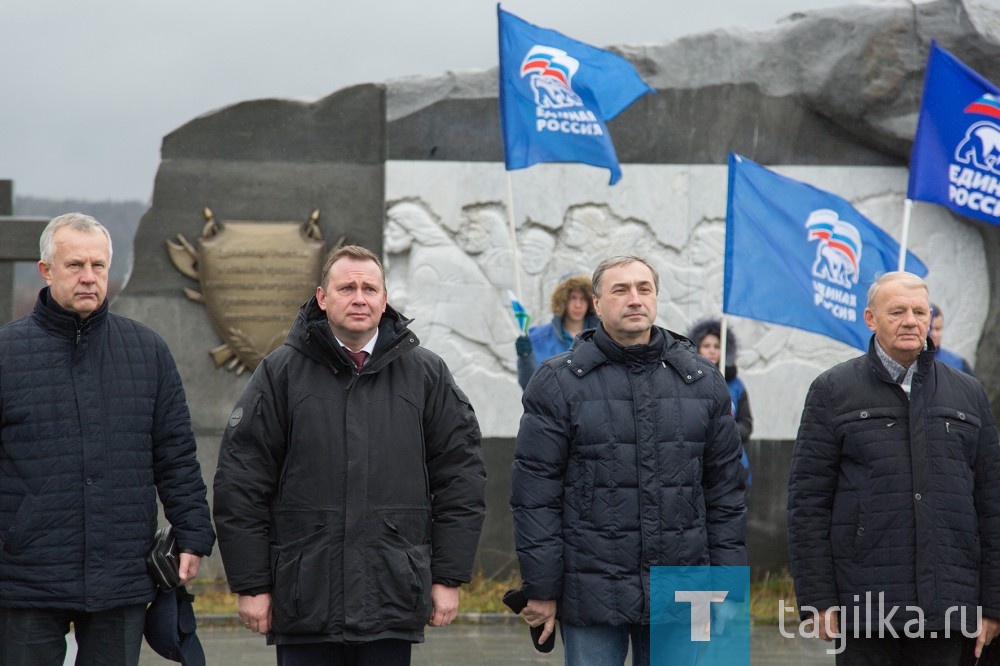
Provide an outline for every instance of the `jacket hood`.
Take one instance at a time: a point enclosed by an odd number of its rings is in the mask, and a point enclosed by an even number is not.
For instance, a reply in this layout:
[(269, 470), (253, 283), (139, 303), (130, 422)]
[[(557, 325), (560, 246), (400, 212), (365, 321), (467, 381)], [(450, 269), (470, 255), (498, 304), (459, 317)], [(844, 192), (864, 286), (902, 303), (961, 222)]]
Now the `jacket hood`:
[[(697, 350), (700, 346), (701, 342), (706, 335), (712, 334), (721, 339), (721, 323), (719, 319), (713, 318), (706, 318), (698, 321), (691, 327), (687, 335)], [(725, 376), (728, 381), (737, 376), (736, 359), (738, 352), (738, 345), (736, 337), (731, 327), (727, 327), (726, 336), (726, 343)]]
[[(301, 307), (285, 340), (285, 344), (321, 363), (334, 365), (335, 369), (352, 371), (354, 367), (353, 362), (346, 356), (329, 326), (325, 312), (319, 306), (317, 300), (315, 295)], [(420, 342), (407, 326), (413, 321), (406, 318), (388, 304), (378, 326), (379, 333), (371, 363), (373, 367), (379, 365), (378, 360), (386, 357), (385, 352), (396, 345), (405, 337), (408, 343), (407, 347), (415, 346)]]

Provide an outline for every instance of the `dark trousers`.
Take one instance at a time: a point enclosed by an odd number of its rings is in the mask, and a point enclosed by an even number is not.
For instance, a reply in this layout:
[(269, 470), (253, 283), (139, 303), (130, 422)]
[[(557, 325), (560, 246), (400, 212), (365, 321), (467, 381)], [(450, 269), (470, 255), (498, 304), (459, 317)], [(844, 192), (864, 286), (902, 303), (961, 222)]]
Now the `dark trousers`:
[[(963, 649), (971, 640), (974, 645), (975, 639), (964, 638), (959, 631), (957, 636), (930, 638), (885, 637), (857, 638), (847, 635), (845, 650), (836, 656), (836, 666), (958, 666), (963, 656)], [(838, 648), (841, 642), (838, 638)]]
[(411, 662), (411, 642), (398, 639), (384, 639), (359, 644), (325, 643), (291, 644), (278, 645), (276, 648), (277, 666), (409, 666)]
[(62, 666), (66, 653), (66, 637), (72, 623), (78, 648), (76, 666), (133, 666), (138, 664), (143, 634), (146, 604), (139, 604), (93, 613), (54, 609), (24, 609), (0, 608), (0, 664), (23, 666)]

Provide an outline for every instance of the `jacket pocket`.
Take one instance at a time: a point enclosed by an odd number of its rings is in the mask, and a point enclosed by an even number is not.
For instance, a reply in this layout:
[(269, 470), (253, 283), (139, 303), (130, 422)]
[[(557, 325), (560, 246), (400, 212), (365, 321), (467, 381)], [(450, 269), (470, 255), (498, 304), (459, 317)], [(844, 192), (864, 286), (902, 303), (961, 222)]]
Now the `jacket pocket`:
[(32, 513), (33, 499), (31, 495), (25, 495), (8, 529), (2, 540), (3, 548), (5, 552), (12, 555), (16, 555), (20, 549), (26, 531), (26, 527)]
[(574, 467), (576, 471), (569, 482), (570, 490), (575, 493), (580, 518), (588, 522), (593, 522), (593, 509), (595, 486), (595, 472), (593, 468), (593, 461), (578, 458), (571, 460), (570, 465)]
[(383, 532), (379, 539), (378, 550), (381, 573), (377, 574), (378, 588), (378, 610), (380, 619), (385, 629), (421, 629), (430, 618), (431, 606), (430, 591), (432, 583), (430, 566), (431, 546), (430, 542), (414, 544), (404, 535), (407, 531), (405, 527), (397, 523), (398, 520), (423, 520), (423, 511), (419, 516), (404, 515), (400, 519), (383, 517)]
[(273, 626), (276, 633), (322, 633), (328, 623), (330, 614), (330, 550), (324, 523), (312, 533), (284, 544), (271, 543), (272, 569)]

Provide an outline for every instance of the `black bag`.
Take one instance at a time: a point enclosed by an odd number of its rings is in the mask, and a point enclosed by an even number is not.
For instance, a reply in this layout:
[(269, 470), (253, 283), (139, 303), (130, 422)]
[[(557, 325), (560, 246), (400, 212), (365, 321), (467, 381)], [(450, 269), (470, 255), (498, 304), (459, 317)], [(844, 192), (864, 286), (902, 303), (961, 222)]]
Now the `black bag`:
[(172, 528), (169, 524), (167, 527), (161, 528), (155, 534), (152, 545), (146, 556), (146, 561), (148, 572), (160, 589), (164, 591), (171, 591), (180, 584), (179, 573), (179, 551)]
[[(553, 650), (555, 643), (555, 631), (552, 632), (543, 644), (538, 642), (544, 630), (544, 625), (538, 625), (540, 626), (530, 627), (531, 642), (536, 651), (543, 653), (548, 653)], [(507, 591), (503, 597), (503, 603), (515, 613), (520, 614), (522, 610), (527, 606), (528, 600), (521, 589), (512, 589)]]

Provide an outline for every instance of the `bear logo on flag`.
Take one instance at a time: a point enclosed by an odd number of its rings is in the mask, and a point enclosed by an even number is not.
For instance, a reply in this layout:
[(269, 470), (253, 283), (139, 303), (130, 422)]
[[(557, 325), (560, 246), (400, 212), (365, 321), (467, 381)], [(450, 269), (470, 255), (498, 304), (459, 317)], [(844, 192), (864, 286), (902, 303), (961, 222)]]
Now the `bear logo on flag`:
[(812, 270), (813, 276), (822, 279), (849, 290), (858, 282), (862, 245), (860, 234), (855, 226), (840, 219), (836, 211), (828, 209), (817, 209), (810, 214), (805, 225), (808, 230), (808, 240), (818, 240), (816, 258)]

